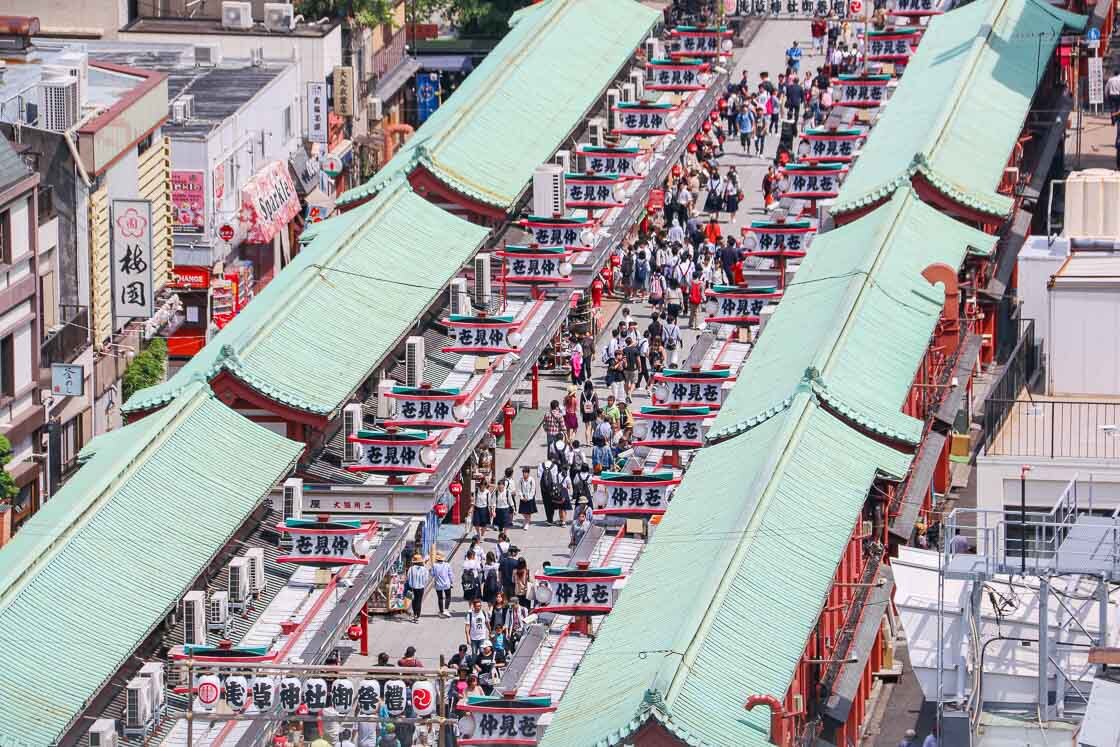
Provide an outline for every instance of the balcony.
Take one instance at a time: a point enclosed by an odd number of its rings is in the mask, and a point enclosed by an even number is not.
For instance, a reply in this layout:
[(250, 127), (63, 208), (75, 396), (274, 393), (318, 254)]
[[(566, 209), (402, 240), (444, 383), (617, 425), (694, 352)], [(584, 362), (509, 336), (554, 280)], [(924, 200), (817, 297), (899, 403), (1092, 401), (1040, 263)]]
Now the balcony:
[(1004, 400), (989, 399), (985, 406), (986, 410), (1003, 412), (1003, 423), (992, 433), (985, 451), (986, 456), (1000, 456), (1051, 459), (1081, 459), (1097, 461), (1116, 460), (1120, 455), (1120, 399), (1090, 401), (1075, 397), (1040, 395), (1024, 399)]
[(52, 363), (70, 363), (77, 354), (89, 345), (89, 315), (88, 308), (84, 306), (61, 305), (60, 310), (60, 317), (69, 321), (47, 335), (41, 346), (41, 368), (49, 369)]

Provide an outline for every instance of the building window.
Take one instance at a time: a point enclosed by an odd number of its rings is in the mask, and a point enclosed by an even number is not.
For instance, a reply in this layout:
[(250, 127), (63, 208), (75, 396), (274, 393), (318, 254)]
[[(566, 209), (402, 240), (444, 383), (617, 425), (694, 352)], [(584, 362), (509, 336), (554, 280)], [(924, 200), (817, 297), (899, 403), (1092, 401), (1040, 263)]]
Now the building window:
[(291, 138), (293, 134), (292, 119), (292, 107), (290, 105), (285, 108), (283, 113), (284, 133), (285, 141)]
[(13, 256), (13, 242), (10, 210), (0, 211), (0, 263), (6, 264), (10, 264)]
[(138, 156), (143, 154), (153, 145), (153, 133), (149, 133), (146, 137), (139, 141), (137, 148), (137, 152)]
[(82, 445), (82, 428), (81, 415), (73, 418), (62, 426), (60, 444), (60, 460), (61, 470), (64, 474), (76, 465), (77, 457)]
[(9, 334), (0, 339), (0, 394), (7, 398), (15, 397), (15, 368), (13, 336)]

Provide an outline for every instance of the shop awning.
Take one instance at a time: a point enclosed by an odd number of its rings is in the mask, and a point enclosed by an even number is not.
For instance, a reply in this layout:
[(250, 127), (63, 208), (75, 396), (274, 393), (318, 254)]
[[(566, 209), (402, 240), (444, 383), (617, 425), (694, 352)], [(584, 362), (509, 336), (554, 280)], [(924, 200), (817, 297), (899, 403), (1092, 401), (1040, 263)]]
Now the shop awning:
[(241, 207), (239, 218), (246, 236), (245, 243), (256, 244), (270, 243), (278, 232), (284, 228), (300, 211), (300, 201), (287, 164), (281, 161), (273, 161), (261, 168), (241, 190)]
[(387, 101), (394, 96), (421, 67), (420, 61), (414, 58), (406, 57), (397, 66), (379, 78), (373, 94), (383, 101)]
[(419, 58), (420, 67), (424, 70), (433, 71), (467, 73), (474, 69), (473, 62), (470, 55), (453, 54), (449, 55), (428, 56)]
[(824, 712), (827, 717), (839, 723), (846, 722), (857, 693), (866, 665), (882, 623), (884, 607), (890, 602), (894, 583), (890, 566), (882, 563), (877, 574), (883, 585), (872, 588), (864, 603), (864, 609), (850, 645), (847, 658), (857, 660), (853, 663), (844, 665), (834, 683), (831, 694), (826, 702)]

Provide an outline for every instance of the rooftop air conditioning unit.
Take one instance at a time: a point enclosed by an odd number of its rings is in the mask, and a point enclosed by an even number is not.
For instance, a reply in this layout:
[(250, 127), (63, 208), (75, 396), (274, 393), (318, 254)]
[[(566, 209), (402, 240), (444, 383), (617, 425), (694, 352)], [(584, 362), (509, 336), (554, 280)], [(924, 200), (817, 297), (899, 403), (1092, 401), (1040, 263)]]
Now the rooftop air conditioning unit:
[(249, 575), (249, 561), (244, 557), (238, 557), (231, 560), (229, 567), (228, 588), (228, 603), (230, 611), (245, 612), (250, 596)]
[(161, 662), (147, 662), (140, 667), (139, 676), (148, 680), (151, 688), (151, 700), (153, 711), (157, 714), (162, 713), (165, 703), (165, 665)]
[(186, 113), (186, 103), (178, 99), (171, 102), (171, 120), (173, 124), (182, 124), (188, 121), (189, 118)]
[(381, 98), (373, 96), (367, 98), (367, 117), (370, 121), (377, 122), (381, 121), (383, 118), (383, 102)]
[(204, 591), (194, 590), (185, 594), (183, 600), (183, 645), (205, 646), (207, 642), (206, 629), (206, 595)]
[(449, 286), (449, 304), (450, 314), (455, 315), (469, 315), (473, 311), (466, 278), (457, 277), (452, 279)]
[(486, 310), (489, 306), (491, 295), (491, 255), (487, 253), (478, 253), (474, 259), (474, 276), (473, 301), (476, 308)]
[(88, 732), (88, 741), (89, 747), (118, 747), (119, 743), (119, 739), (116, 730), (116, 722), (112, 719), (103, 718), (95, 721), (93, 725)]
[(222, 3), (222, 27), (227, 29), (240, 30), (251, 30), (253, 27), (252, 10), (252, 3), (240, 1), (236, 2), (227, 0)]
[(194, 58), (195, 66), (206, 67), (218, 66), (222, 60), (222, 51), (220, 45), (216, 43), (205, 43), (203, 44), (195, 44), (193, 48)]
[(651, 36), (650, 38), (646, 39), (644, 44), (645, 56), (647, 60), (661, 59), (661, 49), (660, 40)]
[(224, 591), (215, 591), (210, 596), (208, 603), (207, 626), (208, 630), (219, 633), (220, 637), (224, 638), (228, 626), (229, 618), (228, 592)]
[(633, 101), (639, 101), (643, 99), (644, 95), (645, 79), (645, 75), (644, 71), (638, 70), (632, 70), (629, 75), (629, 84), (633, 86), (634, 94)]
[(612, 132), (618, 128), (619, 117), (616, 108), (620, 102), (626, 100), (622, 98), (622, 92), (616, 88), (612, 88), (607, 90), (606, 96), (607, 100), (607, 110), (606, 123), (608, 132)]
[[(299, 478), (289, 478), (283, 482), (282, 491), (281, 522), (285, 521), (290, 518), (302, 519), (303, 491), (303, 480)], [(284, 534), (281, 540), (281, 545), (290, 546), (291, 542), (290, 535)]]
[(129, 681), (126, 687), (125, 723), (124, 732), (125, 736), (146, 736), (150, 730), (152, 721), (152, 705), (150, 699), (151, 685), (147, 679), (140, 677), (136, 677)]
[(571, 152), (565, 149), (562, 149), (557, 151), (552, 160), (552, 162), (562, 167), (565, 173), (572, 173)]
[(397, 386), (397, 382), (391, 379), (381, 378), (377, 384), (377, 400), (376, 417), (380, 420), (386, 420), (393, 417), (395, 410), (395, 400), (389, 396), (395, 386)]
[(43, 79), (38, 87), (38, 101), (39, 123), (42, 128), (57, 132), (64, 132), (76, 124), (80, 116), (79, 83), (77, 79), (67, 76), (57, 76)]
[[(363, 409), (361, 403), (351, 403), (344, 406), (343, 411), (343, 431), (344, 437), (357, 435), (363, 427)], [(344, 440), (344, 462), (356, 462), (360, 457), (360, 445)], [(382, 398), (379, 390), (379, 403)]]
[(533, 211), (534, 215), (546, 217), (564, 216), (565, 198), (565, 190), (564, 167), (554, 164), (544, 164), (535, 169), (533, 177)]
[(266, 586), (264, 559), (264, 548), (256, 547), (246, 551), (245, 556), (249, 560), (250, 580), (250, 590), (255, 598), (259, 598), (259, 595), (265, 590)]
[(42, 69), (42, 77), (54, 77), (59, 75), (73, 78), (78, 81), (79, 103), (84, 106), (88, 101), (89, 76), (88, 54), (83, 51), (67, 51), (57, 57), (49, 64), (44, 65)]
[(425, 350), (425, 339), (421, 336), (409, 336), (405, 344), (405, 386), (410, 387), (419, 387), (423, 381)]
[(270, 31), (289, 32), (294, 29), (295, 23), (295, 16), (293, 5), (289, 3), (271, 2), (266, 2), (264, 5), (264, 25)]
[(606, 144), (606, 138), (607, 122), (605, 118), (591, 118), (588, 123), (589, 143), (592, 147), (604, 147)]

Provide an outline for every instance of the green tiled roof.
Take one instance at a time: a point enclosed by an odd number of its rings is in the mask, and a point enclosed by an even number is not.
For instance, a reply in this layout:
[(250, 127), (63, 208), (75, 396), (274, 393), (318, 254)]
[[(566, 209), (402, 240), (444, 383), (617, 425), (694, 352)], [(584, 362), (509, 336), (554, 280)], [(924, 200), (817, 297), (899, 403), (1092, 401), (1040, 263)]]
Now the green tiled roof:
[(198, 375), (210, 380), (224, 369), (274, 401), (318, 415), (331, 416), (375, 368), (399, 338), (445, 289), (448, 282), (484, 241), (488, 231), (434, 206), (401, 184), (354, 210), (310, 227), (306, 245), (284, 270), (168, 382), (136, 392), (124, 406), (125, 413), (161, 407)]
[(170, 405), (106, 439), (100, 437), (84, 465), (0, 551), (0, 661), (4, 662), (0, 688), (0, 743), (43, 745), (52, 743), (160, 621), (260, 501), (291, 468), (303, 447), (247, 420), (218, 402), (204, 382), (193, 382)]
[(885, 111), (875, 124), (831, 211), (838, 214), (855, 210), (883, 199), (915, 174), (920, 172), (934, 187), (954, 201), (995, 217), (1009, 214), (1013, 200), (997, 192), (1006, 165), (1021, 132), (1035, 91), (1064, 29), (1082, 30), (1086, 19), (1059, 9), (1042, 0), (978, 0), (932, 19)]
[(747, 362), (744, 374), (721, 410), (711, 435), (731, 427), (789, 396), (791, 384), (809, 367), (819, 371), (817, 393), (839, 411), (867, 428), (897, 440), (915, 444), (921, 436), (922, 423), (900, 412), (945, 301), (942, 287), (932, 285), (920, 275), (929, 264), (942, 263), (958, 269), (970, 245), (989, 252), (996, 239), (948, 217), (920, 201), (909, 186), (898, 189), (890, 201), (862, 218), (815, 237), (809, 252)]
[(547, 160), (585, 116), (659, 19), (661, 14), (632, 0), (547, 0), (518, 11), (511, 20), (511, 31), (411, 138), (387, 165), (365, 184), (344, 193), (338, 201), (339, 206), (366, 199), (421, 165), (453, 190), (486, 204), (510, 211), (529, 182), (534, 168)]

